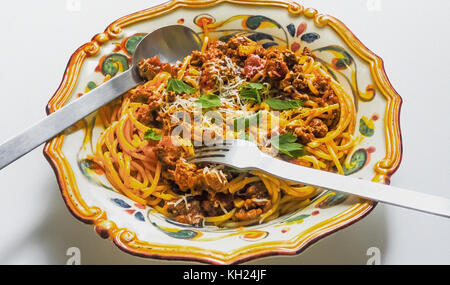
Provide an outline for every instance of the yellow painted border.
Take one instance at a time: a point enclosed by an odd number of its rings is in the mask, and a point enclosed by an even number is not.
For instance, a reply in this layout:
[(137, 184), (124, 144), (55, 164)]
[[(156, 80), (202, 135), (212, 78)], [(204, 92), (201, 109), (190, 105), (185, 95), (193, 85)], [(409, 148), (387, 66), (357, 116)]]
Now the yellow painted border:
[[(214, 250), (205, 250), (199, 247), (176, 245), (166, 245), (139, 240), (135, 233), (125, 228), (118, 228), (115, 223), (107, 218), (107, 213), (97, 207), (89, 207), (83, 200), (79, 193), (73, 172), (61, 149), (64, 139), (63, 134), (46, 143), (43, 153), (55, 171), (63, 198), (69, 209), (75, 217), (86, 223), (95, 225), (95, 229), (102, 238), (110, 238), (121, 249), (132, 254), (145, 257), (201, 261), (209, 263), (226, 264), (241, 262), (259, 257), (278, 254), (289, 255), (296, 254), (303, 250), (309, 245), (323, 237), (349, 225), (367, 215), (376, 205), (372, 202), (358, 203), (346, 211), (320, 223), (302, 233), (290, 241), (277, 241), (257, 243), (226, 253)], [(254, 0), (174, 0), (167, 3), (123, 17), (109, 25), (104, 32), (96, 35), (89, 42), (78, 48), (71, 57), (64, 74), (61, 84), (47, 105), (47, 113), (49, 114), (62, 107), (69, 99), (76, 84), (83, 63), (86, 58), (96, 55), (103, 44), (117, 37), (121, 32), (123, 28), (132, 24), (165, 14), (180, 7), (206, 7), (225, 2), (242, 5), (253, 5), (286, 8), (291, 15), (305, 16), (312, 19), (319, 26), (330, 26), (346, 43), (357, 55), (370, 64), (370, 68), (373, 79), (380, 91), (385, 97), (387, 101), (385, 115), (386, 156), (376, 163), (374, 181), (388, 184), (390, 177), (396, 170), (400, 164), (402, 153), (402, 148), (399, 121), (399, 116), (402, 100), (391, 85), (385, 73), (382, 60), (366, 48), (343, 23), (331, 16), (320, 14), (314, 9), (306, 8), (297, 3), (281, 0), (260, 1)]]

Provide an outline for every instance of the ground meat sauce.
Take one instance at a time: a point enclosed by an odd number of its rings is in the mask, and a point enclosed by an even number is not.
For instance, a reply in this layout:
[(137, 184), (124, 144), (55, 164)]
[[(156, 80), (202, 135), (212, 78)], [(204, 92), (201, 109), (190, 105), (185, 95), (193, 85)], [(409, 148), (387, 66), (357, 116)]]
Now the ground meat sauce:
[(233, 195), (222, 193), (217, 193), (213, 194), (208, 194), (208, 195), (204, 201), (203, 199), (201, 203), (203, 211), (209, 216), (218, 216), (223, 214), (223, 209), (229, 211), (234, 207), (233, 200)]
[(250, 54), (245, 61), (244, 68), (244, 74), (249, 78), (253, 78), (259, 71), (263, 70), (266, 63), (266, 60), (254, 54)]
[[(225, 187), (236, 175), (226, 171), (219, 173), (188, 162), (184, 159), (188, 154), (180, 147), (175, 146), (169, 135), (164, 135), (158, 142), (154, 142), (150, 147), (155, 150), (156, 155), (163, 165), (163, 178), (169, 184), (173, 184), (174, 191), (181, 194), (192, 193), (177, 201), (166, 202), (167, 211), (180, 223), (195, 225), (202, 225), (205, 216), (219, 216), (237, 207), (234, 217), (236, 221), (254, 220), (272, 208), (270, 195), (262, 182), (251, 183), (233, 194), (229, 193)], [(193, 51), (190, 65), (201, 69), (199, 80), (200, 89), (205, 93), (216, 88), (218, 83), (213, 74), (216, 70), (213, 66), (224, 65), (225, 56), (232, 60), (241, 70), (241, 74), (248, 80), (256, 79), (257, 75), (274, 88), (278, 88), (278, 97), (282, 99), (289, 99), (306, 101), (311, 100), (322, 106), (339, 103), (337, 97), (330, 85), (329, 79), (325, 77), (318, 77), (313, 83), (318, 94), (312, 92), (297, 60), (296, 56), (293, 52), (273, 47), (266, 50), (244, 36), (233, 36), (227, 42), (217, 41), (211, 41), (204, 53)], [(136, 92), (131, 96), (131, 101), (146, 103), (147, 107), (141, 107), (137, 112), (137, 118), (142, 124), (149, 125), (162, 124), (165, 114), (159, 110), (159, 101), (174, 102), (179, 95), (172, 92), (167, 92), (162, 99), (159, 94), (144, 87), (138, 87)], [(307, 126), (293, 126), (280, 130), (281, 133), (292, 132), (297, 136), (299, 143), (306, 144), (317, 138), (323, 138), (336, 123), (339, 116), (339, 111), (335, 110), (332, 119), (323, 120), (316, 118), (312, 119)], [(139, 64), (140, 75), (147, 80), (153, 79), (159, 72), (164, 71), (175, 77), (180, 68), (181, 64), (175, 65), (163, 63), (156, 57), (141, 60)], [(310, 50), (304, 47), (302, 54), (315, 58)]]
[(313, 135), (317, 138), (321, 138), (325, 137), (328, 132), (328, 127), (321, 119), (315, 118), (313, 119), (312, 119), (309, 125), (311, 127)]
[(187, 204), (183, 201), (182, 203), (168, 203), (168, 212), (175, 216), (176, 221), (181, 223), (195, 225), (200, 225), (202, 222), (204, 217), (202, 213), (201, 204), (200, 206), (200, 201), (196, 200), (190, 200)]
[(176, 183), (182, 191), (193, 190), (209, 191), (216, 192), (220, 192), (228, 181), (227, 181), (226, 177), (220, 177), (220, 175), (213, 172), (205, 172), (204, 169), (198, 169), (196, 165), (191, 163), (187, 163), (184, 159), (179, 159), (176, 164), (174, 171), (168, 171), (173, 174), (173, 177)]
[(216, 86), (217, 82), (212, 75), (212, 68), (208, 67), (206, 67), (205, 69), (204, 67), (202, 74), (200, 78), (200, 87), (204, 90), (211, 90)]
[(164, 136), (159, 142), (157, 146), (156, 147), (156, 152), (159, 159), (159, 160), (163, 162), (164, 166), (168, 169), (176, 169), (177, 162), (181, 159), (180, 158), (185, 156), (183, 149), (176, 146), (172, 143), (172, 140), (170, 136)]
[(176, 75), (179, 69), (177, 66), (174, 66), (168, 63), (162, 63), (158, 57), (156, 56), (153, 57), (141, 60), (138, 65), (141, 77), (147, 80), (152, 80), (156, 75), (162, 71), (168, 72), (169, 73), (173, 75)]

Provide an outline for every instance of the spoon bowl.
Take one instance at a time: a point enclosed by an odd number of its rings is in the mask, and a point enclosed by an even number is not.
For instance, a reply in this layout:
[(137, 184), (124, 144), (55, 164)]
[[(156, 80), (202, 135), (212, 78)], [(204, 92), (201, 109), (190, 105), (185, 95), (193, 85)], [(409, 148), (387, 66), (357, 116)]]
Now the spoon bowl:
[(133, 54), (132, 61), (132, 66), (137, 66), (140, 60), (150, 57), (157, 56), (163, 62), (173, 63), (189, 55), (194, 50), (200, 49), (202, 44), (201, 38), (191, 29), (187, 27), (179, 25), (171, 25), (156, 30), (146, 36), (140, 41)]
[(191, 29), (187, 27), (179, 25), (172, 25), (158, 29), (144, 37), (137, 46), (132, 58), (132, 66), (127, 70), (107, 81), (76, 100), (51, 114), (27, 130), (0, 145), (0, 169), (3, 168), (48, 140), (54, 137), (75, 123), (144, 81), (139, 75), (138, 62), (145, 58), (156, 56), (163, 62), (175, 63), (191, 53), (195, 50), (200, 50), (202, 41), (198, 35)]

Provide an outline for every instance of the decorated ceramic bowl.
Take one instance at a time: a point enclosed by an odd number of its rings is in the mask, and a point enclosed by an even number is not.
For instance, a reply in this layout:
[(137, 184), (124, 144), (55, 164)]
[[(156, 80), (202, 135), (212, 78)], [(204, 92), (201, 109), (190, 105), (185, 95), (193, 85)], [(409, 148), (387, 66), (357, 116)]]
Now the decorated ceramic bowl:
[[(366, 48), (343, 23), (328, 15), (323, 15), (312, 9), (307, 9), (298, 4), (279, 0), (264, 1), (236, 0), (206, 0), (188, 1), (177, 0), (123, 17), (109, 25), (104, 32), (94, 36), (91, 41), (78, 48), (71, 57), (58, 90), (48, 103), (47, 114), (53, 112), (126, 69), (130, 67), (130, 58), (143, 35), (163, 26), (176, 24), (188, 26), (201, 34), (200, 23), (207, 19), (211, 37), (225, 39), (236, 33), (242, 33), (266, 47), (275, 46), (288, 47), (294, 51), (305, 46), (311, 49), (315, 55), (327, 68), (329, 72), (353, 98), (357, 113), (357, 127), (354, 134), (363, 138), (352, 154), (350, 167), (345, 167), (345, 174), (386, 184), (401, 162), (401, 139), (399, 121), (401, 98), (392, 87), (384, 71), (382, 60)], [(96, 114), (92, 114), (45, 145), (44, 154), (54, 170), (66, 205), (76, 218), (95, 227), (96, 232), (103, 238), (112, 240), (119, 248), (133, 255), (152, 258), (191, 260), (219, 264), (238, 263), (264, 256), (297, 254), (316, 241), (363, 218), (375, 207), (375, 203), (345, 194), (325, 191), (317, 197), (305, 208), (260, 225), (227, 230), (210, 227), (195, 227), (177, 223), (159, 214), (150, 207), (135, 203), (111, 187), (103, 176), (95, 172), (84, 158), (93, 151), (100, 131), (93, 124)]]

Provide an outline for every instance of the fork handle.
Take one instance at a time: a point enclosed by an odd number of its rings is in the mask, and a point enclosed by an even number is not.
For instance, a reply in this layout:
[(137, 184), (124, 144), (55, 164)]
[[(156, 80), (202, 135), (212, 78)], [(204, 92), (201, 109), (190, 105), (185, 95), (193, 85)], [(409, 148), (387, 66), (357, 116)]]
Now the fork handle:
[(436, 215), (446, 217), (450, 217), (450, 200), (445, 198), (422, 193), (383, 184), (323, 171), (297, 165), (277, 159), (263, 153), (258, 165), (262, 166), (257, 169), (285, 180), (306, 184), (355, 195), (388, 204)]

